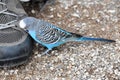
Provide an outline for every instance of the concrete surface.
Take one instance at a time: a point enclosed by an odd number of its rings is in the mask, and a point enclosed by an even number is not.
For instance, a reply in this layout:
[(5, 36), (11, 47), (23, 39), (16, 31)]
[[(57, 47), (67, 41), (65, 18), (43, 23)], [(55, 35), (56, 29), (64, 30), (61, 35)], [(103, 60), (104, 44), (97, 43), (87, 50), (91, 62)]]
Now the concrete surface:
[[(120, 0), (56, 0), (56, 2), (54, 3), (46, 4), (45, 8), (40, 12), (34, 13), (36, 17), (47, 21), (52, 23), (66, 30), (77, 33), (82, 35), (94, 37), (99, 37), (111, 39), (116, 40), (116, 43), (96, 42), (83, 42), (77, 43), (79, 42), (73, 42), (67, 43), (58, 47), (51, 51), (51, 56), (41, 56), (40, 52), (41, 53), (46, 50), (44, 47), (40, 46), (34, 50), (34, 55), (33, 55), (28, 63), (24, 65), (10, 69), (1, 69), (0, 72), (0, 80), (120, 80)], [(39, 54), (38, 52), (39, 49)]]

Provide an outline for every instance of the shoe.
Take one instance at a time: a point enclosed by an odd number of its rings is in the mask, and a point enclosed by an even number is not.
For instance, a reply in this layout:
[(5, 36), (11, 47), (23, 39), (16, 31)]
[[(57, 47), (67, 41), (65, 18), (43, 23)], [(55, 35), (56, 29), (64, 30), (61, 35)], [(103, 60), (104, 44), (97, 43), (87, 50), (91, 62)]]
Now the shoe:
[(26, 32), (19, 28), (19, 26), (17, 25), (20, 18), (27, 16), (19, 1), (17, 0), (0, 0), (0, 67), (12, 67), (20, 65), (28, 61), (31, 54), (32, 54), (33, 46), (32, 40), (31, 38)]

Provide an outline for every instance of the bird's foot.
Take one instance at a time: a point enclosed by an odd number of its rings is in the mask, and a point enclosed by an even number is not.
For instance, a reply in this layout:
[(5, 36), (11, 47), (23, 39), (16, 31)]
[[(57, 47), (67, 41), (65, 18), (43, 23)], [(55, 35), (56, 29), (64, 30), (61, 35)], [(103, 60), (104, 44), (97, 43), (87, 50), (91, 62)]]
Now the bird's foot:
[(51, 51), (49, 49), (47, 50), (41, 54), (42, 56), (45, 55), (49, 56), (51, 55), (47, 52)]

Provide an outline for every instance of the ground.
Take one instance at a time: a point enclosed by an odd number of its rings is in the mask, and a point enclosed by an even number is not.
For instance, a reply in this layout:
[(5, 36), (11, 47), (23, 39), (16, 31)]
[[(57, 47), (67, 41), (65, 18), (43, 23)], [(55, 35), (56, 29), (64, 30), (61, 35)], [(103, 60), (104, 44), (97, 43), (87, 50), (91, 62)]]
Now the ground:
[(3, 80), (120, 80), (120, 1), (118, 0), (56, 0), (55, 2), (47, 3), (45, 7), (40, 11), (33, 10), (31, 11), (35, 17), (39, 18), (54, 24), (68, 31), (80, 34), (86, 36), (94, 37), (98, 37), (116, 40), (116, 42), (114, 43), (98, 42), (73, 42), (67, 43), (56, 48), (51, 51), (50, 54), (52, 56), (40, 56), (42, 55), (40, 54), (46, 50), (43, 46), (40, 46), (34, 50), (33, 56), (31, 57), (29, 62), (23, 65), (10, 69), (1, 69), (0, 72), (0, 79)]

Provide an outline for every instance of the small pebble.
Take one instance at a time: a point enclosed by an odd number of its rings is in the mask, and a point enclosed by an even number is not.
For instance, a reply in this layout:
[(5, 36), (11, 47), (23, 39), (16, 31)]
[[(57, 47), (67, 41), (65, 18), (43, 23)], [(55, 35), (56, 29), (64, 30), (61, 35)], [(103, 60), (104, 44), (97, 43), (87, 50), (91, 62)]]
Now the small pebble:
[(31, 10), (31, 13), (35, 14), (36, 13), (35, 10)]

